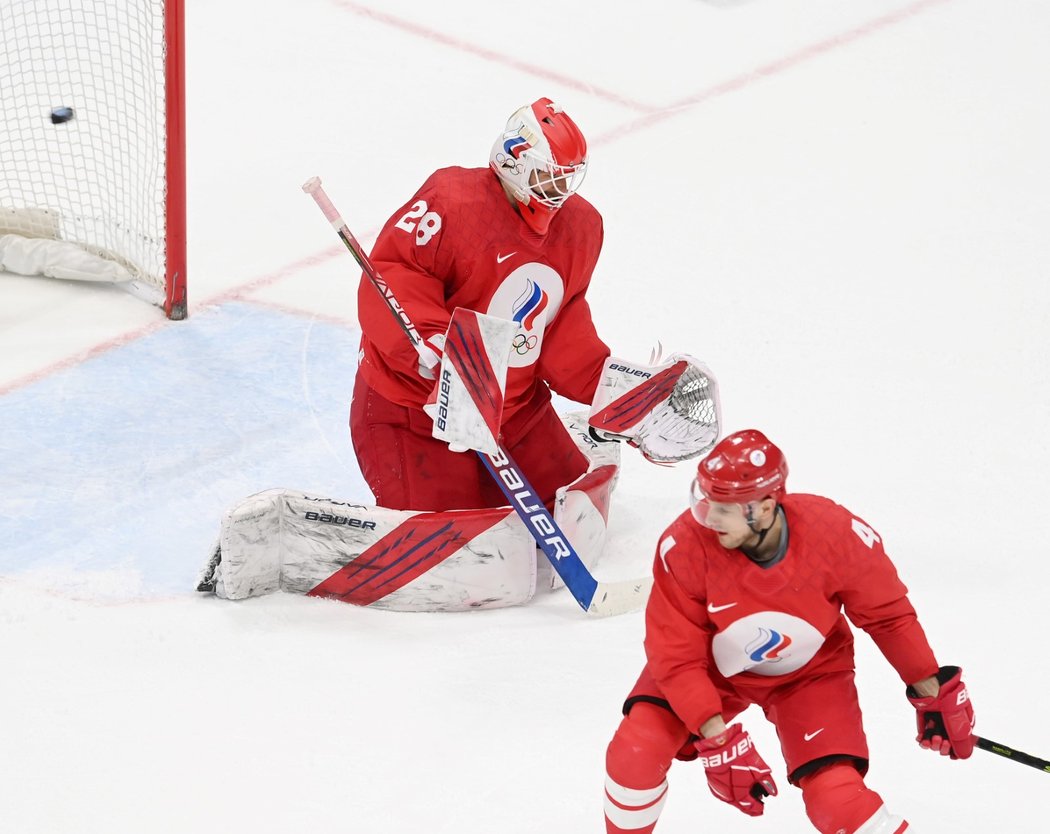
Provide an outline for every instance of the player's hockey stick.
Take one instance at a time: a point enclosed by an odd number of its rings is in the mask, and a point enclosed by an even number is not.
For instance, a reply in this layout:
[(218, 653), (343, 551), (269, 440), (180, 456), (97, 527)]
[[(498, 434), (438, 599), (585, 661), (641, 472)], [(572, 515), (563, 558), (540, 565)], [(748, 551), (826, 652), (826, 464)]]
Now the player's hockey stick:
[[(520, 469), (500, 441), (495, 454), (477, 453), (502, 491), (581, 608), (594, 616), (609, 616), (636, 610), (643, 605), (652, 582), (651, 578), (613, 582), (600, 582), (595, 579), (553, 517), (540, 500)], [(313, 198), (370, 281), (383, 298), (425, 365), (432, 368), (437, 364), (437, 357), (426, 345), (406, 312), (383, 280), (325, 192), (318, 177), (313, 177), (302, 186), (303, 190)]]
[(1046, 772), (1050, 774), (1050, 761), (1016, 750), (1005, 745), (979, 736), (974, 736), (975, 741), (978, 748)]

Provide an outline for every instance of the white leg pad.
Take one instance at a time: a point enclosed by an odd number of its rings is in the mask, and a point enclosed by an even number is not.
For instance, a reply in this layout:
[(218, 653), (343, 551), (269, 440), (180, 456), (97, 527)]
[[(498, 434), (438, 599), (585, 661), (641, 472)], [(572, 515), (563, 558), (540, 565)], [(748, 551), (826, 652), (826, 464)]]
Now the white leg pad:
[[(611, 495), (618, 480), (620, 459), (620, 443), (597, 443), (589, 434), (585, 413), (575, 412), (561, 416), (562, 423), (590, 464), (588, 472), (571, 484), (557, 490), (553, 516), (588, 569), (592, 569), (604, 551), (607, 535), (608, 517)], [(539, 555), (537, 588), (557, 589), (565, 585), (544, 556)]]
[[(509, 507), (437, 513), (399, 511), (335, 500), (291, 490), (274, 489), (248, 497), (224, 514), (219, 540), (199, 578), (198, 591), (233, 600), (282, 591), (326, 597), (355, 604), (400, 611), (460, 611), (518, 605), (530, 601), (537, 588), (537, 569), (544, 570), (543, 582), (551, 587), (556, 577), (520, 518)], [(609, 497), (618, 475), (619, 444), (594, 444), (580, 415), (569, 415), (562, 420), (590, 462), (590, 471), (571, 486), (559, 490), (554, 514), (588, 568), (598, 559), (604, 547)]]
[(534, 596), (536, 576), (535, 541), (510, 508), (439, 513), (422, 513), (351, 504), (289, 490), (271, 490), (249, 497), (224, 515), (217, 557), (210, 560), (198, 589), (228, 599), (242, 599), (281, 590), (399, 611), (458, 611), (523, 604)]

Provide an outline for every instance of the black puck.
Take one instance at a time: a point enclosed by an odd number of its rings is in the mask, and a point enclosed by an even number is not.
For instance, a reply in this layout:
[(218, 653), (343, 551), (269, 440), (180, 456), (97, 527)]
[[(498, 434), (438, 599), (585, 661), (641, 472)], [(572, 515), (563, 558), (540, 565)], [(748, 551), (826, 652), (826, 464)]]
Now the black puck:
[(70, 107), (60, 106), (52, 109), (50, 114), (51, 122), (54, 124), (58, 124), (68, 122), (74, 118), (74, 110)]

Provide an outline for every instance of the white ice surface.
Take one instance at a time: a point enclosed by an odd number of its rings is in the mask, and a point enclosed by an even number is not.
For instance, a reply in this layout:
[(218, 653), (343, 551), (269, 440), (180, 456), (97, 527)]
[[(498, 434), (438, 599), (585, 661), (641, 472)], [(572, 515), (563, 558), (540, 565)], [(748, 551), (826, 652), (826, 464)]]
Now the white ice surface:
[[(1050, 466), (1050, 128), (1050, 8), (1035, 0), (799, 0), (604, 2), (538, 0), (524, 7), (461, 2), (310, 0), (273, 6), (214, 0), (187, 9), (191, 319), (177, 324), (117, 289), (0, 275), (0, 830), (14, 832), (466, 832), (600, 832), (604, 749), (642, 660), (642, 615), (590, 622), (563, 591), (519, 609), (461, 615), (400, 615), (280, 594), (236, 604), (195, 596), (191, 587), (227, 505), (274, 485), (367, 501), (345, 430), (356, 348), (355, 267), (299, 184), (317, 174), (363, 243), (437, 166), (484, 164), (491, 140), (512, 108), (545, 94), (561, 101), (592, 138), (592, 167), (582, 192), (604, 213), (607, 243), (589, 297), (602, 334), (618, 355), (646, 358), (655, 342), (700, 356), (720, 375), (727, 428), (761, 427), (788, 452), (793, 490), (829, 494), (877, 527), (905, 578), (939, 658), (965, 666), (983, 735), (1050, 757), (1042, 655), (1050, 576), (1043, 532)], [(921, 833), (1045, 832), (1046, 775), (982, 752), (959, 764), (918, 751), (900, 683), (864, 636), (859, 636), (859, 682), (872, 754), (871, 785)], [(683, 506), (690, 468), (658, 469), (629, 456), (613, 505), (613, 547), (597, 571), (603, 579), (647, 573), (657, 534)], [(711, 798), (698, 766), (677, 765), (659, 832), (810, 832), (797, 791), (786, 787), (775, 736), (759, 714), (744, 718), (785, 789), (756, 822)]]

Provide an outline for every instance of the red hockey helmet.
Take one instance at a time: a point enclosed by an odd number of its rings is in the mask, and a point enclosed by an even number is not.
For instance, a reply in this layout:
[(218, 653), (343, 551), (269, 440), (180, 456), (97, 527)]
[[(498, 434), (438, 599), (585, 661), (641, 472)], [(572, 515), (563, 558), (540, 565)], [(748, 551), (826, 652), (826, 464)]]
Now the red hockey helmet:
[(534, 231), (545, 233), (555, 212), (579, 187), (586, 173), (587, 159), (587, 144), (582, 132), (572, 119), (557, 105), (547, 98), (541, 98), (532, 104), (521, 107), (509, 118), (505, 130), (496, 140), (490, 153), (490, 165), (518, 203), (521, 216)]
[(699, 464), (697, 476), (693, 483), (691, 502), (695, 516), (699, 503), (704, 502), (745, 504), (771, 497), (779, 501), (785, 493), (788, 468), (784, 454), (765, 435), (753, 428), (731, 434), (718, 443)]

